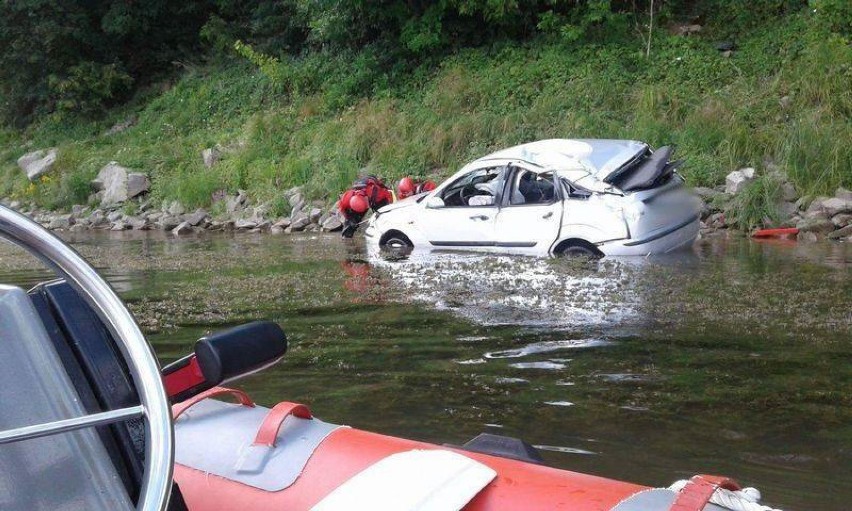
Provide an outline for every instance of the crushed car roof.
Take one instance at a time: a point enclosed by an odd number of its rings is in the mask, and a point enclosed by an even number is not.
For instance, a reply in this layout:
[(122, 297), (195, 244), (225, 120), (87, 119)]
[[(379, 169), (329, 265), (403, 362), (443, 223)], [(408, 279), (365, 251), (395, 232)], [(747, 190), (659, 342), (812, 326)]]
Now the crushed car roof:
[(586, 139), (547, 139), (519, 145), (495, 152), (479, 159), (473, 163), (496, 159), (518, 159), (548, 169), (563, 170), (584, 169), (602, 179), (648, 147), (646, 143), (630, 140)]

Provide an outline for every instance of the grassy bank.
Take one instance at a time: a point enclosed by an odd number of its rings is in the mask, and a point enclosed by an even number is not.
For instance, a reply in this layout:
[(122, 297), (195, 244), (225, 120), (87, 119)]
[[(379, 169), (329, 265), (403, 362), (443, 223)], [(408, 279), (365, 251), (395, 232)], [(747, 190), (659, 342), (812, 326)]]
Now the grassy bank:
[[(334, 198), (364, 168), (390, 179), (408, 174), (445, 176), (468, 160), (495, 148), (546, 137), (592, 137), (641, 139), (656, 145), (674, 143), (688, 163), (683, 173), (693, 185), (716, 185), (733, 169), (753, 165), (763, 175), (776, 166), (784, 171), (802, 195), (818, 195), (852, 183), (852, 48), (847, 41), (813, 26), (802, 12), (762, 26), (737, 40), (737, 49), (727, 58), (715, 48), (713, 33), (687, 37), (657, 31), (648, 57), (638, 39), (595, 44), (516, 43), (463, 51), (451, 57), (398, 73), (373, 72), (369, 54), (311, 56), (259, 68), (238, 58), (186, 68), (176, 80), (146, 90), (133, 101), (95, 122), (55, 117), (43, 119), (24, 131), (0, 130), (0, 196), (33, 201), (48, 208), (62, 208), (85, 202), (91, 191), (87, 182), (111, 159), (151, 175), (155, 200), (177, 200), (189, 206), (209, 206), (213, 191), (243, 189), (287, 212), (279, 191), (303, 184), (312, 198)], [(58, 146), (59, 156), (54, 172), (33, 186), (15, 165), (15, 159), (31, 149)], [(745, 205), (759, 215), (773, 207), (773, 187), (767, 186)], [(204, 168), (199, 152), (216, 144), (226, 147), (222, 160), (211, 169)], [(133, 115), (137, 123), (121, 133), (105, 136), (108, 127)]]

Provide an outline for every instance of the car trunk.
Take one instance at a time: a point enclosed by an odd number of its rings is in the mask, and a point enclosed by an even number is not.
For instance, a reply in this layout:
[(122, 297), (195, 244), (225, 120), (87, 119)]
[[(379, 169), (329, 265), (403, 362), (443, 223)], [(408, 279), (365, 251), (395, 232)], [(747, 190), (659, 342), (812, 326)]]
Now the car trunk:
[(676, 169), (683, 161), (671, 161), (671, 157), (674, 150), (671, 146), (665, 146), (653, 151), (647, 150), (638, 154), (618, 168), (610, 173), (602, 180), (606, 183), (612, 185), (626, 193), (657, 188), (665, 185), (670, 182)]

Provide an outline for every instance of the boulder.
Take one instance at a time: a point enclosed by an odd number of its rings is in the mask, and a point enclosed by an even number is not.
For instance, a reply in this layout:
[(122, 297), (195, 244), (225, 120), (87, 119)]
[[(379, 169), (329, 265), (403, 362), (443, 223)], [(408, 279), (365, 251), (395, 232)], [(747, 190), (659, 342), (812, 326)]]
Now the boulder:
[(165, 215), (157, 221), (157, 224), (161, 230), (165, 231), (169, 231), (173, 229), (178, 226), (181, 222), (175, 217), (169, 215)]
[(39, 150), (25, 154), (17, 159), (17, 164), (26, 174), (29, 180), (33, 181), (51, 170), (56, 160), (57, 154), (57, 149), (51, 149), (47, 150)]
[(316, 207), (311, 209), (309, 214), (308, 216), (311, 223), (315, 224), (319, 223), (319, 220), (322, 215), (322, 210)]
[(221, 153), (219, 149), (215, 147), (204, 149), (201, 153), (202, 158), (204, 165), (208, 168), (212, 168), (219, 160), (221, 156)]
[(230, 214), (232, 214), (243, 210), (247, 204), (248, 200), (246, 192), (242, 190), (238, 190), (238, 194), (234, 196), (230, 196), (226, 198), (226, 211)]
[(301, 187), (297, 186), (291, 188), (284, 192), (284, 197), (288, 199), (294, 195), (301, 192)]
[(726, 227), (726, 221), (724, 213), (716, 213), (707, 218), (707, 225), (712, 228), (717, 229)]
[(300, 192), (296, 191), (296, 192), (289, 196), (288, 201), (291, 207), (295, 208), (297, 204), (303, 203), (304, 201), (302, 194)]
[(248, 230), (257, 227), (257, 223), (251, 220), (243, 219), (237, 219), (234, 224), (234, 228), (241, 230)]
[(59, 215), (55, 217), (48, 223), (47, 228), (52, 230), (59, 229), (68, 229), (73, 223), (70, 215), (66, 214), (67, 215)]
[(305, 229), (310, 224), (310, 220), (308, 216), (303, 213), (299, 213), (297, 216), (293, 217), (292, 222), (289, 228), (292, 231), (300, 231)]
[(816, 242), (819, 238), (816, 233), (810, 232), (800, 231), (797, 235), (797, 240), (801, 242)]
[(827, 217), (832, 217), (838, 214), (845, 213), (852, 213), (852, 199), (844, 199), (835, 197), (823, 201), (821, 206)]
[(86, 231), (89, 228), (85, 225), (81, 224), (73, 224), (69, 229), (70, 232), (77, 233)]
[(844, 227), (831, 232), (826, 236), (830, 239), (840, 239), (844, 238), (848, 236), (852, 236), (852, 225), (848, 225)]
[(204, 209), (198, 208), (195, 212), (188, 214), (184, 216), (184, 221), (188, 222), (192, 226), (197, 226), (203, 222), (208, 217), (208, 213)]
[(114, 223), (113, 223), (110, 229), (112, 231), (121, 231), (126, 230), (130, 228), (130, 226), (123, 221), (120, 220)]
[(834, 224), (829, 219), (815, 218), (805, 218), (796, 224), (796, 226), (800, 232), (809, 232), (826, 234), (835, 230)]
[(781, 187), (781, 191), (782, 199), (787, 202), (793, 202), (797, 200), (798, 194), (793, 184), (788, 182), (783, 182)]
[(337, 215), (330, 215), (322, 224), (322, 230), (331, 232), (340, 230), (343, 226), (343, 223)]
[(849, 190), (843, 187), (838, 187), (835, 193), (835, 197), (840, 199), (851, 200), (852, 200), (852, 191)]
[(754, 180), (754, 168), (744, 168), (739, 170), (731, 172), (726, 176), (725, 193), (732, 195), (739, 193)]
[(782, 202), (778, 204), (778, 210), (780, 214), (782, 219), (787, 219), (791, 218), (798, 213), (798, 209), (794, 202)]
[(107, 223), (107, 219), (105, 215), (102, 210), (98, 209), (91, 213), (88, 218), (90, 224), (95, 227), (106, 224)]
[(285, 232), (285, 228), (274, 225), (270, 227), (270, 234), (276, 235), (281, 234)]
[(98, 190), (103, 192), (100, 201), (102, 206), (108, 206), (122, 203), (129, 199), (146, 192), (150, 189), (150, 181), (144, 174), (131, 172), (126, 168), (119, 165), (115, 162), (111, 162), (100, 170), (96, 178), (92, 181), (92, 185)]
[(186, 212), (184, 206), (177, 201), (172, 201), (167, 207), (166, 211), (169, 215), (177, 217), (182, 215)]
[(117, 221), (121, 219), (123, 215), (122, 212), (118, 211), (112, 211), (107, 215), (107, 219), (109, 222), (113, 222)]
[(194, 232), (192, 226), (188, 222), (184, 221), (179, 224), (174, 228), (171, 231), (173, 235), (177, 236), (181, 235), (190, 234)]
[(282, 229), (285, 229), (290, 226), (291, 222), (291, 221), (289, 217), (285, 217), (276, 221), (272, 226), (274, 227), (278, 227)]
[(129, 173), (127, 181), (127, 197), (128, 199), (136, 197), (149, 191), (151, 184), (149, 179), (145, 174), (139, 173)]
[(147, 220), (144, 218), (133, 216), (127, 216), (124, 218), (124, 222), (127, 223), (130, 228), (134, 230), (145, 230), (147, 227)]
[(832, 217), (831, 220), (834, 225), (839, 228), (852, 224), (852, 214), (846, 213), (842, 213)]

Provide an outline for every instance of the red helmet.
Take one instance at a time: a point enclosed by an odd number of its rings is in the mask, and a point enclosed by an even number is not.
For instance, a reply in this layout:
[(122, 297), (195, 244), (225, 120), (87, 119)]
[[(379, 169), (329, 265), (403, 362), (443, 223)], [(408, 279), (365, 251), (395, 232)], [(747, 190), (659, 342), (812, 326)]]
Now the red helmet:
[(427, 180), (419, 185), (419, 190), (418, 190), (420, 193), (427, 192), (434, 190), (437, 186), (436, 183), (430, 180)]
[(353, 194), (349, 200), (349, 209), (356, 213), (361, 214), (365, 213), (370, 207), (369, 203), (367, 199), (364, 195), (358, 194)]
[(416, 189), (415, 183), (411, 177), (405, 177), (400, 180), (398, 187), (398, 194), (400, 198), (408, 197), (414, 194)]

